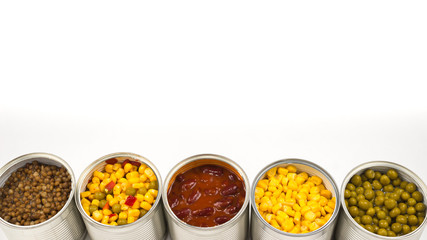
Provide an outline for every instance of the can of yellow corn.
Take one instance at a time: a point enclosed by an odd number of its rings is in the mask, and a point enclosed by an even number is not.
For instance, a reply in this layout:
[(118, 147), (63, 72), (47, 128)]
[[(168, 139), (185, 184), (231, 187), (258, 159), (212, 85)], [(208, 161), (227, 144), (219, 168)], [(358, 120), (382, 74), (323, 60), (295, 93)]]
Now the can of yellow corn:
[[(421, 239), (424, 230), (427, 224), (425, 216), (425, 205), (427, 205), (427, 185), (415, 173), (403, 166), (392, 162), (382, 161), (370, 161), (357, 166), (350, 171), (344, 179), (341, 188), (341, 192), (339, 200), (343, 209), (340, 216), (336, 232), (336, 239), (342, 239), (357, 240), (368, 239), (385, 240), (389, 239), (402, 240), (414, 240)], [(366, 175), (367, 170), (370, 170), (372, 173), (383, 174), (383, 176), (389, 175), (388, 170), (393, 169), (397, 174), (399, 182), (390, 181), (389, 186), (383, 184), (383, 186), (378, 188), (378, 192), (383, 191), (387, 192), (387, 187), (394, 185), (393, 193), (400, 188), (406, 193), (414, 191), (421, 193), (418, 197), (417, 203), (424, 203), (424, 210), (411, 213), (407, 210), (411, 208), (411, 203), (406, 203), (399, 197), (397, 208), (401, 208), (403, 203), (403, 209), (398, 211), (403, 218), (406, 226), (411, 225), (409, 220), (410, 216), (417, 216), (419, 221), (410, 232), (399, 236), (383, 236), (367, 230), (366, 225), (362, 226), (363, 223), (358, 223), (352, 216), (346, 205), (346, 196), (347, 184), (354, 183), (353, 177), (356, 175), (361, 176)], [(391, 231), (395, 230), (393, 222), (396, 222), (399, 217), (392, 216), (391, 221), (388, 227)], [(410, 191), (408, 187), (402, 186), (403, 182), (410, 183), (417, 188)], [(390, 216), (394, 208), (387, 211), (386, 215)], [(378, 199), (370, 199), (376, 204)], [(377, 218), (379, 214), (375, 214), (372, 218)], [(379, 207), (387, 207), (386, 203)], [(398, 229), (401, 235), (403, 230)], [(417, 208), (416, 203), (412, 208)], [(394, 223), (399, 227), (401, 224)], [(403, 197), (403, 193), (398, 194)], [(412, 193), (411, 199), (415, 195)], [(379, 182), (383, 180), (381, 178)]]
[(163, 209), (161, 204), (162, 182), (160, 174), (154, 164), (147, 159), (137, 154), (125, 152), (120, 152), (107, 155), (100, 158), (89, 165), (82, 173), (77, 183), (76, 196), (76, 204), (92, 240), (119, 239), (140, 239), (153, 240), (164, 239), (166, 236), (166, 226), (163, 214)]
[[(77, 211), (74, 199), (75, 195), (74, 191), (76, 187), (74, 174), (68, 163), (61, 158), (52, 154), (46, 153), (31, 153), (19, 157), (11, 161), (0, 169), (0, 186), (3, 187), (9, 178), (21, 168), (31, 165), (36, 162), (46, 165), (52, 165), (61, 168), (65, 168), (69, 175), (67, 179), (71, 179), (71, 190), (65, 203), (61, 209), (53, 216), (46, 220), (40, 223), (26, 226), (13, 224), (0, 217), (0, 226), (8, 239), (12, 240), (25, 239), (31, 240), (42, 239), (51, 240), (58, 239), (71, 240), (84, 239), (87, 233), (83, 222), (80, 215)], [(36, 181), (32, 181), (31, 185), (25, 185), (26, 189), (34, 188), (37, 192), (37, 187), (41, 186), (46, 187), (46, 185)], [(28, 197), (24, 195), (24, 198), (28, 198), (35, 202), (40, 200), (40, 196), (36, 196), (32, 195)], [(44, 176), (45, 173), (42, 169), (40, 176), (43, 176), (41, 180), (47, 180)], [(43, 204), (48, 204), (42, 195)], [(56, 185), (54, 190), (61, 189)], [(22, 177), (29, 179), (29, 175)], [(40, 189), (41, 195), (45, 192)], [(39, 175), (35, 170), (33, 174)], [(27, 207), (26, 210), (34, 210)], [(27, 168), (27, 175), (30, 171)], [(20, 210), (16, 209), (19, 215)], [(15, 189), (17, 192), (21, 190)], [(41, 206), (41, 203), (36, 204)]]
[(202, 154), (190, 157), (180, 162), (172, 168), (166, 178), (163, 191), (163, 203), (165, 210), (165, 214), (171, 238), (179, 240), (198, 239), (239, 240), (245, 240), (249, 234), (249, 181), (243, 169), (235, 162), (223, 156), (212, 154)]
[(337, 200), (339, 195), (339, 191), (334, 180), (327, 171), (312, 162), (300, 159), (285, 159), (271, 163), (259, 172), (254, 181), (250, 194), (252, 210), (251, 231), (253, 240), (296, 239), (317, 239), (326, 240), (333, 239), (334, 229), (341, 204)]

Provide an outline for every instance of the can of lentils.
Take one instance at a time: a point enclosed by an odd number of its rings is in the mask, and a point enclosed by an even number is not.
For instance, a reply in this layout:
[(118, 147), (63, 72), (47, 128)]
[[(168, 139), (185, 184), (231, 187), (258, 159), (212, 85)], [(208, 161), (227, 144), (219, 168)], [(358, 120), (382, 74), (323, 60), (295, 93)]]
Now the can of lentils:
[(78, 180), (76, 192), (76, 204), (92, 240), (119, 239), (140, 239), (153, 240), (164, 239), (166, 236), (166, 226), (163, 214), (163, 209), (161, 203), (162, 183), (160, 174), (154, 164), (147, 159), (139, 155), (126, 152), (120, 152), (107, 155), (100, 158), (89, 165), (83, 172)]
[(165, 208), (167, 221), (171, 238), (174, 239), (203, 239), (244, 240), (248, 237), (249, 213), (249, 182), (245, 173), (241, 167), (233, 161), (225, 157), (212, 154), (202, 154), (190, 157), (182, 161), (172, 168), (165, 181), (163, 204)]
[(0, 202), (1, 206), (0, 213), (0, 226), (4, 232), (8, 239), (65, 239), (70, 240), (84, 239), (87, 232), (74, 201), (75, 178), (71, 167), (62, 159), (52, 154), (46, 153), (33, 153), (21, 156), (11, 161), (0, 169)]
[(338, 199), (339, 191), (335, 182), (329, 173), (319, 166), (309, 161), (298, 159), (285, 159), (271, 163), (259, 172), (254, 181), (251, 191), (251, 200), (252, 212), (251, 229), (252, 239), (256, 240), (297, 239), (303, 240), (314, 239), (333, 239), (334, 229), (339, 211), (340, 203), (335, 199)]
[(361, 240), (364, 239), (388, 239), (411, 240), (420, 239), (426, 224), (425, 216), (426, 212), (426, 198), (427, 188), (424, 182), (414, 173), (408, 169), (398, 164), (384, 161), (372, 161), (360, 165), (351, 170), (345, 178), (341, 187), (340, 201), (343, 209), (340, 218), (336, 233), (337, 239)]

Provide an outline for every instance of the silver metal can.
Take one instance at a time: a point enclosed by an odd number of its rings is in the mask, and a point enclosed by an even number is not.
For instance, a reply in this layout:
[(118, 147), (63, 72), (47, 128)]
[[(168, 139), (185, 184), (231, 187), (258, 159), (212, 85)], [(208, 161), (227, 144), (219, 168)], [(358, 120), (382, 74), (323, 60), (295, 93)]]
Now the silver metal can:
[[(160, 174), (154, 164), (147, 159), (139, 155), (126, 152), (120, 152), (107, 155), (100, 158), (89, 165), (82, 173), (77, 183), (76, 196), (76, 204), (79, 211), (82, 216), (90, 237), (92, 240), (121, 239), (136, 239), (155, 240), (164, 239), (166, 236), (166, 226), (163, 214), (163, 209), (161, 204), (162, 182)], [(96, 221), (86, 214), (82, 206), (80, 197), (80, 193), (85, 191), (88, 182), (95, 171), (102, 171), (107, 163), (105, 161), (114, 158), (119, 159), (119, 161), (127, 159), (140, 162), (145, 164), (152, 169), (156, 176), (158, 181), (158, 195), (150, 210), (145, 215), (134, 222), (129, 224), (117, 226), (106, 225)]]
[[(334, 229), (337, 222), (340, 205), (338, 200), (339, 190), (332, 176), (325, 170), (312, 162), (300, 159), (286, 159), (273, 162), (260, 171), (256, 177), (252, 186), (250, 198), (252, 207), (251, 232), (253, 240), (272, 240), (287, 239), (310, 240), (314, 239), (327, 240), (333, 239)], [(285, 167), (289, 165), (292, 165), (296, 167), (298, 171), (302, 171), (311, 176), (315, 175), (321, 178), (326, 189), (330, 190), (333, 197), (337, 198), (335, 208), (331, 217), (328, 222), (318, 229), (309, 233), (299, 234), (288, 233), (277, 229), (264, 220), (256, 207), (255, 198), (255, 189), (259, 181), (264, 178), (268, 170), (275, 167)]]
[(384, 173), (389, 169), (392, 168), (396, 170), (402, 180), (414, 183), (423, 196), (424, 204), (427, 204), (427, 188), (424, 182), (414, 173), (408, 169), (398, 164), (384, 161), (372, 161), (360, 165), (351, 170), (346, 176), (341, 187), (340, 201), (343, 209), (342, 210), (336, 232), (336, 239), (343, 239), (354, 240), (371, 239), (388, 240), (392, 239), (401, 240), (413, 240), (420, 239), (422, 233), (426, 225), (426, 218), (416, 230), (406, 235), (395, 237), (388, 237), (375, 234), (368, 231), (359, 225), (351, 216), (345, 204), (344, 192), (347, 184), (355, 174), (362, 174), (365, 170), (370, 169)]
[(35, 225), (27, 226), (20, 226), (12, 224), (0, 218), (0, 225), (8, 239), (22, 239), (37, 240), (41, 239), (46, 240), (62, 239), (67, 240), (71, 240), (84, 239), (87, 232), (79, 213), (78, 212), (74, 201), (75, 179), (74, 174), (70, 166), (62, 159), (52, 154), (46, 153), (31, 153), (19, 157), (11, 161), (0, 169), (0, 186), (3, 186), (12, 173), (26, 164), (35, 161), (45, 164), (58, 166), (59, 167), (64, 167), (70, 175), (72, 188), (69, 195), (66, 203), (60, 211), (54, 216), (46, 221)]
[[(245, 240), (248, 234), (249, 216), (249, 181), (243, 169), (235, 162), (223, 156), (211, 154), (202, 154), (190, 157), (182, 161), (173, 167), (166, 178), (163, 191), (163, 203), (166, 213), (166, 217), (171, 238), (179, 240), (180, 239), (186, 240), (191, 239), (207, 239), (230, 240)], [(246, 190), (244, 203), (238, 213), (230, 220), (220, 225), (212, 227), (199, 227), (188, 224), (178, 218), (173, 212), (168, 203), (167, 194), (177, 175), (193, 168), (208, 164), (217, 165), (223, 167), (239, 176), (243, 181)]]

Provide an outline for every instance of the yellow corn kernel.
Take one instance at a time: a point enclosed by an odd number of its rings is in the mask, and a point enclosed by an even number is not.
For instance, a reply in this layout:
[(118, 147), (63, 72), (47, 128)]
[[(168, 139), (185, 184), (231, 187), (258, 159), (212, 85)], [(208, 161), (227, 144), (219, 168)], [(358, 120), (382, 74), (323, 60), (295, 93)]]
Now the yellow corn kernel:
[(277, 197), (278, 199), (281, 193), (282, 193), (281, 190), (277, 190), (273, 192), (272, 197), (277, 199)]
[(113, 193), (115, 196), (120, 194), (121, 193), (121, 189), (120, 184), (119, 186), (118, 184), (114, 186), (113, 189)]
[(122, 212), (120, 212), (118, 218), (121, 219), (127, 219), (128, 217), (128, 215), (126, 211)]
[(147, 192), (144, 197), (144, 200), (150, 204), (152, 204), (154, 201), (154, 197), (150, 194)]
[(322, 206), (323, 207), (327, 205), (328, 201), (328, 199), (326, 197), (322, 196), (321, 195), (319, 202), (320, 206)]
[(148, 178), (145, 174), (141, 174), (139, 178), (140, 178), (140, 182), (144, 183), (145, 182), (146, 182)]
[(287, 174), (287, 178), (290, 180), (295, 180), (296, 177), (296, 173), (292, 173), (290, 172)]
[(268, 191), (266, 193), (265, 191), (264, 197), (271, 197), (272, 196), (272, 192)]
[(144, 172), (147, 167), (145, 164), (141, 164), (138, 169), (138, 171), (140, 174), (144, 174)]
[(293, 217), (295, 214), (295, 212), (292, 208), (292, 207), (285, 205), (283, 207), (283, 211), (288, 215)]
[(124, 169), (123, 168), (119, 168), (115, 173), (117, 179), (120, 179), (124, 177), (125, 173)]
[(117, 183), (117, 178), (115, 174), (111, 174), (110, 177), (111, 181), (114, 181), (112, 182)]
[(97, 177), (93, 177), (91, 181), (93, 183), (98, 183), (99, 184), (100, 183), (100, 179)]
[(301, 215), (302, 216), (300, 212), (297, 211), (295, 214), (294, 219), (294, 223), (296, 224), (300, 224), (301, 219)]
[(309, 231), (309, 230), (308, 226), (301, 226), (301, 233), (308, 233)]
[(132, 206), (133, 209), (139, 209), (140, 207), (140, 201), (136, 200), (138, 201), (135, 201), (135, 202)]
[(101, 223), (106, 224), (108, 224), (109, 216), (106, 216), (104, 215), (101, 221)]
[(152, 181), (156, 180), (156, 177), (153, 171), (151, 170), (153, 169), (147, 168), (144, 170), (145, 176), (146, 174), (149, 180), (150, 178), (150, 181)]
[(108, 201), (108, 202), (110, 206), (112, 206), (117, 203), (118, 203), (118, 199), (117, 198), (113, 198)]
[(290, 218), (288, 219), (286, 219), (283, 226), (281, 227), (287, 232), (291, 231), (294, 226), (293, 220)]
[(116, 214), (115, 214), (109, 218), (109, 222), (113, 222), (117, 220), (118, 219), (118, 215)]
[(283, 175), (281, 176), (286, 176), (288, 173), (288, 169), (287, 169), (283, 167), (279, 167), (277, 170), (278, 174)]
[(144, 187), (144, 183), (133, 183), (132, 186), (134, 188), (138, 188), (136, 189)]
[(281, 230), (281, 226), (279, 225), (275, 219), (273, 219), (270, 224), (274, 227), (280, 230)]
[(142, 202), (144, 199), (144, 195), (140, 194), (136, 194), (136, 196), (134, 197), (136, 197), (138, 201)]
[(276, 218), (274, 214), (266, 214), (264, 218), (268, 223), (271, 223), (271, 219), (272, 220)]
[(334, 209), (328, 206), (325, 206), (324, 208), (326, 212), (331, 213), (335, 210)]
[(94, 193), (100, 190), (99, 188), (99, 184), (95, 183), (91, 183), (93, 184), (90, 184), (88, 188), (91, 193)]
[(93, 176), (99, 178), (99, 180), (103, 180), (105, 175), (104, 174), (104, 173), (98, 171), (94, 171)]
[(149, 194), (155, 198), (156, 198), (158, 194), (158, 190), (154, 189), (149, 189), (148, 192)]
[(308, 206), (302, 206), (301, 211), (300, 210), (301, 214), (303, 214), (304, 216), (305, 213), (311, 210), (312, 209)]
[(124, 178), (120, 178), (118, 181), (118, 183), (121, 183), (119, 184), (124, 183), (128, 183), (128, 179)]
[(128, 217), (131, 216), (135, 217), (139, 217), (140, 213), (141, 212), (137, 209), (129, 209), (128, 213)]
[(128, 163), (126, 163), (123, 169), (124, 169), (124, 172), (127, 173), (131, 171), (132, 169), (132, 164)]
[(292, 197), (292, 190), (288, 189), (287, 193), (286, 191), (285, 199), (291, 199)]
[(132, 171), (127, 174), (126, 175), (128, 179), (135, 178), (139, 178), (140, 174), (136, 171)]
[(320, 210), (321, 213), (324, 217), (326, 214), (326, 212), (323, 206)]
[(86, 205), (90, 205), (91, 202), (85, 198), (83, 198), (82, 197), (81, 202), (83, 206)]
[(102, 210), (103, 214), (108, 216), (112, 214), (112, 211), (109, 209), (104, 209)]
[(320, 191), (319, 187), (312, 187), (310, 190), (310, 194), (316, 194), (320, 193)]
[(121, 168), (121, 164), (119, 163), (115, 163), (113, 166), (113, 170), (116, 171)]
[(272, 178), (276, 175), (277, 167), (274, 167), (270, 169), (267, 171), (267, 174), (268, 178)]
[(334, 199), (330, 201), (329, 201), (327, 205), (331, 208), (335, 208), (335, 199)]
[(311, 211), (307, 211), (306, 213), (305, 211), (304, 218), (307, 220), (313, 222), (315, 219), (316, 218), (316, 214), (315, 213)]
[(299, 204), (295, 204), (291, 207), (296, 211), (298, 212), (302, 209), (301, 208)]
[(268, 206), (267, 202), (262, 202), (260, 205), (260, 210), (264, 212), (267, 211), (268, 211)]
[(316, 185), (320, 185), (322, 183), (322, 179), (320, 177), (316, 176), (311, 176), (309, 180), (315, 184)]
[(127, 222), (128, 224), (131, 223), (136, 222), (134, 221), (138, 218), (132, 216), (128, 216)]
[(269, 181), (267, 179), (263, 179), (261, 180), (257, 183), (257, 187), (258, 187), (264, 190), (265, 191), (267, 190)]
[(277, 188), (273, 186), (269, 185), (268, 190), (268, 191), (274, 193), (272, 192), (277, 191)]
[(297, 171), (296, 167), (292, 165), (289, 165), (285, 168), (287, 169), (289, 173), (296, 173)]
[(106, 199), (108, 201), (109, 201), (114, 198), (111, 194), (107, 194)]
[(99, 207), (99, 200), (98, 199), (94, 199), (93, 201), (92, 199), (91, 205), (94, 205)]
[(140, 178), (138, 177), (132, 177), (128, 179), (128, 182), (131, 184), (139, 183), (140, 182)]
[(289, 178), (285, 177), (283, 177), (281, 181), (281, 183), (283, 186), (287, 186), (289, 181)]
[(314, 222), (312, 222), (309, 226), (310, 231), (314, 231), (318, 229), (320, 227)]
[(313, 201), (320, 201), (320, 196), (321, 198), (320, 194), (309, 194), (308, 199), (308, 200)]
[(305, 181), (305, 179), (299, 175), (298, 174), (295, 180), (295, 181), (298, 185), (302, 185)]
[(85, 198), (90, 196), (91, 194), (91, 192), (90, 191), (86, 191), (81, 193), (81, 198)]
[(109, 224), (113, 226), (118, 226), (117, 222), (114, 221)]
[(104, 168), (107, 173), (112, 173), (113, 171), (113, 165), (111, 164), (106, 164)]
[(142, 203), (141, 201), (140, 207), (148, 211), (151, 209), (151, 206), (148, 202), (144, 201)]
[(274, 214), (278, 213), (276, 212), (282, 208), (282, 204), (280, 203), (276, 203), (272, 208), (272, 213)]
[(269, 182), (269, 186), (277, 187), (275, 186), (279, 185), (280, 181), (279, 180), (275, 178), (271, 178)]
[(129, 206), (124, 204), (121, 204), (121, 211), (127, 211), (129, 208)]
[(305, 180), (307, 180), (309, 177), (307, 173), (306, 172), (302, 172), (297, 175), (301, 177)]
[(103, 219), (103, 214), (99, 211), (97, 210), (92, 213), (92, 218), (97, 221), (99, 222), (100, 221)]
[(300, 226), (299, 225), (295, 225), (294, 227), (290, 232), (290, 233), (297, 234), (301, 232)]
[(100, 183), (99, 186), (99, 190), (102, 192), (106, 191), (105, 190), (106, 183), (105, 185), (104, 181)]
[(289, 181), (288, 186), (289, 189), (293, 190), (297, 190), (298, 189), (298, 185), (294, 180), (290, 180), (292, 181)]

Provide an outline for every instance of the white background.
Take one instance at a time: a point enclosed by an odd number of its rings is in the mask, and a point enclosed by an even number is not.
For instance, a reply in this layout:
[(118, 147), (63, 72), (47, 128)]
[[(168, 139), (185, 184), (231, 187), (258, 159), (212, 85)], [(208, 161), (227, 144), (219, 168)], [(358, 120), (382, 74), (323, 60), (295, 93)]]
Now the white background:
[[(385, 160), (403, 164), (427, 182), (427, 100), (425, 83), (427, 79), (427, 5), (425, 1), (259, 1), (153, 1), (149, 2), (133, 1), (1, 1), (0, 7), (0, 165), (28, 152), (50, 152), (62, 157), (71, 165), (77, 178), (89, 163), (106, 154), (121, 151), (128, 151), (143, 155), (155, 163), (164, 179), (173, 165), (187, 157), (202, 153), (215, 153), (229, 157), (241, 165), (252, 181), (259, 170), (269, 163), (283, 158), (296, 157), (313, 161), (329, 171), (340, 187), (344, 177), (353, 167), (367, 161)], [(5, 238), (0, 231), (0, 240)]]

